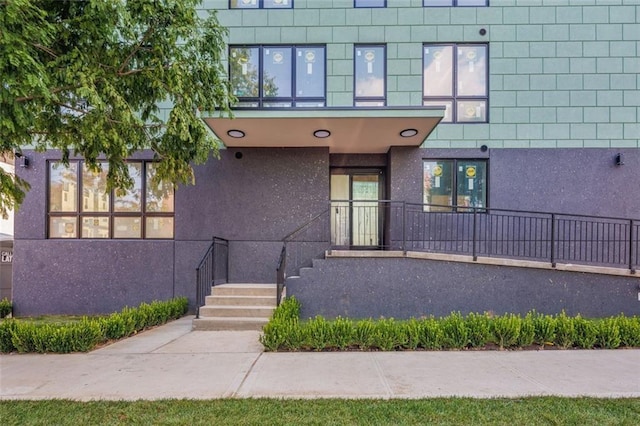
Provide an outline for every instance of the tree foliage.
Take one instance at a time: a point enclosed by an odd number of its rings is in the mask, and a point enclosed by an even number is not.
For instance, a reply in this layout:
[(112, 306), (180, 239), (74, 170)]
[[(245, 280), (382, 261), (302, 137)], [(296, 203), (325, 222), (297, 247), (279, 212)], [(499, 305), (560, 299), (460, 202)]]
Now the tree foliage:
[[(200, 111), (220, 111), (225, 114), (232, 99), (223, 65), (226, 30), (218, 24), (215, 12), (204, 18), (196, 10), (199, 0), (0, 0), (0, 154), (17, 151), (26, 146), (38, 150), (59, 149), (65, 162), (71, 155), (83, 157), (90, 168), (97, 171), (100, 157), (108, 162), (108, 188), (126, 188), (132, 185), (125, 160), (138, 150), (151, 148), (158, 162), (158, 178), (176, 183), (193, 183), (192, 164), (205, 161), (211, 152), (217, 155), (217, 143), (200, 118)], [(29, 183), (0, 171), (0, 215), (22, 202)], [(169, 110), (158, 109), (160, 102), (171, 106)]]

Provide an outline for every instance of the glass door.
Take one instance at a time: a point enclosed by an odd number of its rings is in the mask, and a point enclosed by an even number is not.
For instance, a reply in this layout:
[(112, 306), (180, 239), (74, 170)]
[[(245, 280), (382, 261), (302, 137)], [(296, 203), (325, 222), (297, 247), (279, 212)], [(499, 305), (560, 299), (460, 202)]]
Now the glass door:
[(338, 169), (331, 172), (331, 224), (332, 246), (348, 248), (354, 247), (365, 248), (377, 248), (381, 246), (381, 233), (382, 216), (378, 200), (383, 199), (382, 170), (350, 170)]

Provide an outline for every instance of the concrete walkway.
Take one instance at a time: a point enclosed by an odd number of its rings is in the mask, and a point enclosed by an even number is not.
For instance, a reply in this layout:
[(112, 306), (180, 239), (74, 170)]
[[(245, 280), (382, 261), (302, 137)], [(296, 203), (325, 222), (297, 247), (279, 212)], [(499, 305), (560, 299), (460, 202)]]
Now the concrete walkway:
[(124, 400), (178, 398), (201, 399), (263, 397), (288, 398), (417, 398), (447, 396), (465, 396), (483, 398), (546, 395), (607, 397), (640, 397), (640, 350), (587, 350), (419, 352), (270, 353), (262, 353), (258, 332), (191, 331), (191, 317), (187, 317), (86, 354), (54, 355), (1, 355), (0, 360), (0, 399), (40, 399), (61, 398), (79, 400)]

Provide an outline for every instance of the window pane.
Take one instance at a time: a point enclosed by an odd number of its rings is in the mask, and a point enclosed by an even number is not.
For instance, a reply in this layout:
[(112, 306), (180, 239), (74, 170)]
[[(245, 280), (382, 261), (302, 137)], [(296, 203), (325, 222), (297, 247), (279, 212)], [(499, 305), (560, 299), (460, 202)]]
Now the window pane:
[(424, 96), (453, 96), (453, 46), (424, 46), (423, 71), (423, 84)]
[(445, 206), (452, 206), (453, 182), (453, 161), (449, 160), (440, 160), (438, 161), (425, 161), (423, 165), (424, 175), (423, 183), (424, 187), (424, 204), (436, 204), (438, 206), (425, 206), (424, 211), (451, 211), (450, 207)]
[(426, 6), (453, 6), (453, 0), (424, 0), (423, 5)]
[(263, 97), (291, 97), (292, 75), (292, 67), (291, 48), (287, 47), (263, 47)]
[(109, 217), (82, 217), (82, 238), (109, 238)]
[(383, 107), (385, 106), (385, 102), (383, 101), (356, 101), (355, 104), (356, 107)]
[(264, 0), (264, 8), (292, 8), (292, 4), (293, 0)]
[(77, 217), (56, 216), (58, 217), (50, 217), (49, 222), (49, 238), (77, 238)]
[(355, 7), (360, 7), (364, 8), (371, 7), (385, 7), (385, 1), (387, 0), (355, 0)]
[(114, 217), (113, 219), (114, 223), (113, 238), (135, 238), (133, 239), (141, 238), (142, 235), (141, 230), (141, 217)]
[(134, 186), (123, 195), (116, 195), (114, 201), (114, 212), (140, 212), (142, 204), (142, 163), (128, 163), (128, 169), (129, 173), (134, 182)]
[(174, 212), (174, 191), (172, 183), (162, 182), (158, 184), (154, 184), (153, 179), (156, 173), (155, 167), (155, 163), (147, 163), (146, 182), (146, 212)]
[(82, 173), (82, 191), (83, 195), (82, 200), (82, 211), (87, 212), (109, 212), (109, 194), (107, 191), (107, 183), (108, 163), (101, 163), (101, 170), (95, 172), (88, 169), (86, 165), (83, 164)]
[(266, 108), (288, 108), (292, 106), (292, 102), (263, 102), (263, 107)]
[(296, 102), (296, 107), (305, 108), (315, 108), (326, 107), (325, 102), (321, 101), (310, 101), (306, 102)]
[(355, 48), (355, 94), (356, 98), (363, 97), (385, 97), (385, 60), (384, 47), (380, 46), (363, 46)]
[(146, 233), (145, 238), (159, 238), (168, 239), (173, 238), (174, 219), (170, 217), (147, 217), (145, 231)]
[(486, 111), (486, 101), (482, 101), (458, 100), (457, 117), (457, 122), (487, 122)]
[(259, 49), (246, 47), (232, 47), (230, 50), (230, 64), (231, 84), (234, 95), (238, 97), (258, 97), (259, 93), (258, 89)]
[(258, 8), (259, 4), (258, 5), (258, 0), (231, 0), (230, 7), (231, 9), (240, 8)]
[(452, 122), (452, 112), (453, 102), (449, 100), (434, 100), (432, 101), (423, 101), (423, 106), (445, 106), (446, 108), (444, 113), (444, 117), (441, 122)]
[(487, 47), (484, 45), (468, 45), (464, 46), (458, 46), (457, 71), (457, 96), (487, 96), (487, 57), (486, 59)]
[(296, 48), (296, 97), (325, 97), (325, 53), (324, 48), (316, 47), (311, 47), (307, 48)]
[(78, 163), (70, 163), (67, 168), (60, 162), (51, 162), (49, 168), (49, 212), (78, 212), (77, 197), (77, 177)]
[(468, 207), (486, 207), (486, 162), (482, 161), (459, 160), (457, 164), (457, 205)]

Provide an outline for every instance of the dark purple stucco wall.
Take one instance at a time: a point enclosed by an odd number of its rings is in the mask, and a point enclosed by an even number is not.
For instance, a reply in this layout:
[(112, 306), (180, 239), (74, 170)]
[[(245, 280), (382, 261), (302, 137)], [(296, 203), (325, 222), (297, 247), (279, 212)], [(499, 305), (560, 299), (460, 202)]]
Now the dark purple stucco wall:
[[(422, 202), (422, 158), (487, 158), (489, 162), (489, 207), (571, 212), (640, 218), (640, 149), (495, 149), (483, 152), (479, 149), (440, 149), (392, 148), (386, 162), (384, 156), (330, 156), (326, 148), (308, 149), (256, 149), (222, 150), (220, 160), (211, 159), (206, 164), (196, 167), (196, 185), (177, 188), (175, 211), (175, 240), (169, 241), (46, 240), (46, 159), (59, 159), (60, 155), (52, 151), (45, 154), (27, 153), (31, 161), (29, 169), (18, 169), (19, 175), (31, 182), (32, 188), (15, 218), (15, 235), (13, 291), (16, 314), (108, 312), (149, 300), (186, 295), (193, 301), (195, 294), (195, 269), (214, 235), (230, 239), (230, 280), (237, 282), (273, 282), (282, 238), (325, 208), (329, 197), (330, 166), (386, 166), (389, 199)], [(520, 274), (518, 285), (526, 286), (537, 280), (535, 271)], [(625, 155), (625, 166), (615, 166), (614, 158), (618, 151)], [(326, 279), (337, 285), (339, 281), (327, 274)], [(140, 158), (150, 158), (149, 153), (140, 153)], [(483, 279), (492, 279), (488, 274), (478, 274)], [(504, 292), (496, 292), (492, 297), (500, 298)]]

